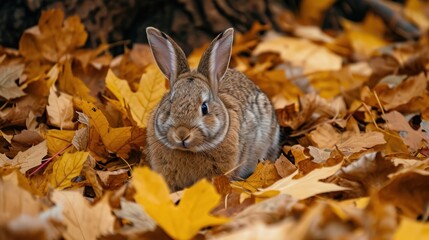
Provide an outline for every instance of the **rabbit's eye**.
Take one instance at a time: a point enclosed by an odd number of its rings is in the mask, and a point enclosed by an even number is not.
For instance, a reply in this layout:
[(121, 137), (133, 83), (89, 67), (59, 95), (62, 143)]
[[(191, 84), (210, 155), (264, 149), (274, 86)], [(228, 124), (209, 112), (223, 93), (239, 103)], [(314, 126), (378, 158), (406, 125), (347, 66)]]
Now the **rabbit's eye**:
[(202, 106), (201, 104), (201, 109), (203, 116), (207, 114), (208, 112), (208, 107), (206, 103), (207, 102), (203, 102)]

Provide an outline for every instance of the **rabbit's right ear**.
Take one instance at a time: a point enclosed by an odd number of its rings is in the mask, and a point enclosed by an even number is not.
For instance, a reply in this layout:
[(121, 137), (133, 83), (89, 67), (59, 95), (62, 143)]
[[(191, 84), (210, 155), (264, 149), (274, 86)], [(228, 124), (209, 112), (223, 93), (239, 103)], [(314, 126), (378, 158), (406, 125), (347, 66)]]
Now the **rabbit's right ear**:
[(166, 77), (170, 82), (170, 87), (173, 86), (175, 81), (180, 74), (190, 71), (189, 66), (187, 62), (186, 56), (183, 51), (169, 36), (155, 28), (149, 26), (146, 30), (147, 35), (149, 44), (153, 54), (155, 60), (158, 66), (161, 71)]

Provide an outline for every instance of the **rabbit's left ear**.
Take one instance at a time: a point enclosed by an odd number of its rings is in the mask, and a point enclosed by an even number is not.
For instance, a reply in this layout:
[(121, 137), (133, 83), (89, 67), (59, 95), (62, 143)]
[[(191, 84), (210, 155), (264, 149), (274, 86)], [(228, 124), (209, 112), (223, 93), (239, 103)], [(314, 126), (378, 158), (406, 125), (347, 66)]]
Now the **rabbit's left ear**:
[(226, 72), (227, 71), (231, 56), (232, 47), (234, 31), (233, 28), (229, 28), (215, 38), (206, 50), (203, 55), (198, 66), (197, 72), (199, 72), (209, 79), (211, 87), (214, 93), (216, 93), (218, 89), (218, 84)]

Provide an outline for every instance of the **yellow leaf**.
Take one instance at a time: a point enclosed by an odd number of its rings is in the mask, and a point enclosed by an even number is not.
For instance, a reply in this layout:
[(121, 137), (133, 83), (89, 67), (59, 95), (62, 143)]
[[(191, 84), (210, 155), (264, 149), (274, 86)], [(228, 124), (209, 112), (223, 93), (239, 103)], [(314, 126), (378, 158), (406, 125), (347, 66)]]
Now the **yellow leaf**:
[(153, 63), (146, 68), (146, 73), (143, 74), (141, 78), (139, 88), (137, 92), (133, 92), (130, 88), (127, 81), (120, 79), (114, 75), (114, 74), (110, 69), (106, 77), (106, 86), (115, 96), (123, 106), (125, 108), (129, 108), (133, 119), (139, 127), (145, 128), (147, 124), (147, 119), (150, 112), (162, 98), (166, 91), (165, 82), (165, 78), (159, 70)]
[(271, 162), (269, 161), (259, 162), (254, 171), (253, 174), (243, 181), (236, 181), (232, 182), (232, 187), (241, 188), (243, 188), (250, 191), (251, 192), (255, 192), (259, 188), (266, 187), (272, 184), (276, 181), (281, 178), (277, 171), (275, 165)]
[(104, 145), (105, 145), (106, 149), (117, 154), (118, 156), (126, 157), (128, 153), (131, 149), (130, 142), (131, 144), (134, 139), (135, 141), (133, 133), (138, 132), (135, 128), (134, 132), (132, 127), (126, 127), (114, 128), (110, 127), (106, 117), (104, 115), (94, 104), (85, 101), (81, 101), (79, 105), (84, 113), (89, 117), (90, 121), (90, 126), (94, 128), (99, 134)]
[(75, 134), (75, 131), (69, 130), (58, 130), (54, 129), (52, 130), (48, 130), (45, 137), (47, 141), (48, 151), (50, 155), (53, 155), (63, 149), (71, 143), (73, 138)]
[(207, 226), (217, 225), (225, 223), (229, 219), (217, 217), (210, 215), (210, 211), (216, 206), (220, 199), (214, 187), (206, 180), (201, 180), (188, 189), (184, 189), (184, 194), (178, 206), (177, 206), (170, 200), (168, 187), (162, 177), (146, 167), (142, 168), (135, 168), (133, 172), (133, 183), (136, 189), (135, 199), (156, 222), (174, 239), (190, 239), (197, 234), (200, 229)]
[(320, 182), (319, 180), (324, 179), (336, 173), (340, 169), (342, 164), (341, 163), (331, 167), (325, 167), (318, 169), (316, 169), (304, 176), (298, 179), (292, 179), (297, 173), (298, 175), (298, 170), (294, 173), (287, 177), (279, 180), (272, 185), (266, 188), (260, 190), (253, 194), (258, 197), (264, 197), (267, 193), (271, 198), (273, 191), (276, 191), (280, 194), (288, 194), (295, 198), (299, 200), (304, 199), (322, 193), (337, 191), (341, 191), (348, 190), (348, 188), (342, 187), (335, 184), (329, 183)]
[(280, 56), (284, 61), (291, 62), (294, 66), (303, 67), (304, 69), (303, 73), (306, 74), (319, 71), (338, 70), (342, 67), (342, 58), (334, 53), (333, 53), (323, 46), (319, 46), (306, 39), (302, 39), (287, 37), (275, 37), (264, 41), (257, 46), (254, 51), (253, 54), (257, 55), (266, 52), (275, 52), (280, 54)]
[(95, 102), (97, 100), (92, 96), (90, 94), (90, 90), (85, 84), (82, 80), (77, 77), (74, 76), (72, 70), (71, 65), (71, 61), (66, 61), (64, 65), (61, 73), (58, 79), (59, 85), (59, 90), (69, 94), (75, 97), (80, 97), (86, 100), (91, 102)]
[(404, 217), (403, 216), (400, 224), (394, 235), (394, 240), (403, 240), (407, 239), (420, 240), (424, 240), (429, 239), (429, 223), (426, 223), (418, 222), (414, 220)]
[(61, 190), (70, 186), (71, 186), (71, 180), (75, 177), (79, 175), (83, 168), (83, 164), (87, 159), (90, 153), (86, 152), (76, 152), (74, 153), (66, 153), (60, 158), (56, 160), (53, 166), (53, 172), (50, 176), (49, 181), (52, 187), (56, 188)]

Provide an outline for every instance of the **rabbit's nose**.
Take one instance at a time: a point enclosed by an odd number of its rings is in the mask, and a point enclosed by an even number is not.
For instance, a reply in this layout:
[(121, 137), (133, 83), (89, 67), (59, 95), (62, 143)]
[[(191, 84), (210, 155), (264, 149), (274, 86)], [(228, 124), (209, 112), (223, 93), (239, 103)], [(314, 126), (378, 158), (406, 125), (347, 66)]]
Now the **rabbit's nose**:
[(184, 127), (178, 127), (175, 132), (177, 137), (181, 142), (185, 142), (190, 136), (190, 130), (188, 128)]

